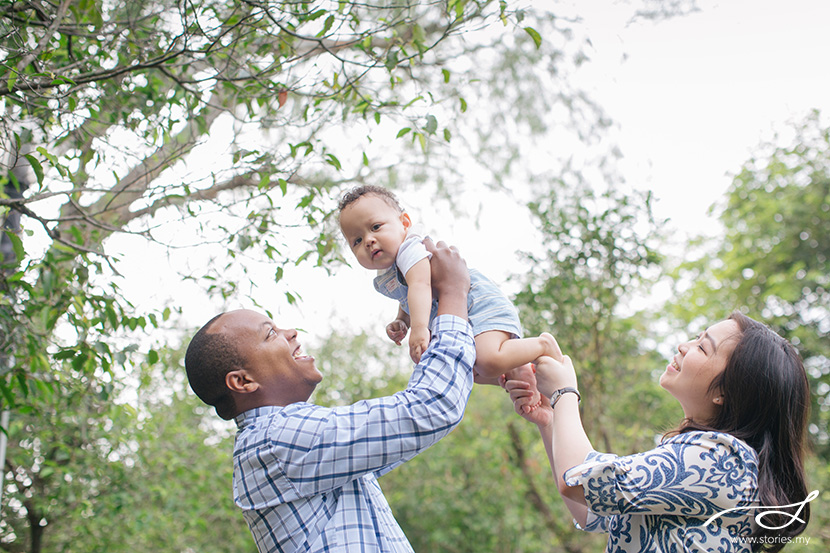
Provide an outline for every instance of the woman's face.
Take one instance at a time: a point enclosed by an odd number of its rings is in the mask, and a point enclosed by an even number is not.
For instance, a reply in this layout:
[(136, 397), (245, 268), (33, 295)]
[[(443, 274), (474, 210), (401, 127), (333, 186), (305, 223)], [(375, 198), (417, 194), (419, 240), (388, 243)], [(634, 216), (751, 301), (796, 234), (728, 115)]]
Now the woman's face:
[(698, 337), (678, 346), (678, 352), (669, 364), (660, 379), (661, 386), (674, 396), (682, 406), (686, 418), (705, 423), (711, 420), (722, 402), (721, 390), (709, 390), (712, 380), (723, 371), (736, 345), (741, 333), (737, 323), (731, 320), (724, 320), (711, 326)]

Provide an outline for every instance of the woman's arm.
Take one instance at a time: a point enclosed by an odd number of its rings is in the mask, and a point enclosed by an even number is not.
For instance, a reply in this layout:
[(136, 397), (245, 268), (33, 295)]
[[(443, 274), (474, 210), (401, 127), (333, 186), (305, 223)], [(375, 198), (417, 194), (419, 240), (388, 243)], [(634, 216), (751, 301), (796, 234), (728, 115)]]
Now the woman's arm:
[(549, 357), (543, 357), (537, 360), (536, 372), (539, 389), (543, 396), (543, 406), (530, 413), (524, 413), (522, 400), (531, 393), (529, 383), (520, 381), (508, 381), (505, 385), (513, 400), (518, 414), (538, 426), (558, 489), (565, 503), (575, 520), (582, 526), (586, 525), (588, 510), (582, 486), (569, 486), (565, 483), (564, 476), (565, 471), (582, 463), (593, 449), (582, 425), (578, 404), (578, 395), (571, 393), (565, 393), (559, 397), (554, 408), (550, 406), (549, 398), (555, 390), (568, 387), (577, 388), (577, 381), (573, 365), (569, 357), (564, 355), (561, 362)]

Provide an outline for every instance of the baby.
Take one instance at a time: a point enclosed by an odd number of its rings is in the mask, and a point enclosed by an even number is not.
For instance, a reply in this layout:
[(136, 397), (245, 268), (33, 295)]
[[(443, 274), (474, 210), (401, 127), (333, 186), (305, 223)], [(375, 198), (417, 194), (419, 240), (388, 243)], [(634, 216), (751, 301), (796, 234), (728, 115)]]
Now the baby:
[[(429, 255), (422, 242), (424, 236), (414, 230), (409, 215), (403, 211), (394, 195), (383, 187), (361, 186), (346, 192), (339, 204), (339, 221), (342, 233), (361, 266), (379, 271), (373, 283), (378, 292), (399, 302), (398, 318), (386, 327), (388, 337), (399, 346), (409, 330), (409, 352), (413, 362), (418, 363), (430, 340), (429, 323), (435, 314), (436, 304), (431, 294)], [(474, 331), (476, 347), (475, 382), (498, 385), (500, 377), (531, 382), (534, 393), (525, 409), (529, 412), (541, 403), (533, 370), (529, 364), (541, 356), (555, 354), (556, 342), (547, 332), (535, 338), (521, 338), (521, 327), (516, 309), (495, 284), (475, 269), (470, 269), (471, 286), (468, 296), (468, 318)]]

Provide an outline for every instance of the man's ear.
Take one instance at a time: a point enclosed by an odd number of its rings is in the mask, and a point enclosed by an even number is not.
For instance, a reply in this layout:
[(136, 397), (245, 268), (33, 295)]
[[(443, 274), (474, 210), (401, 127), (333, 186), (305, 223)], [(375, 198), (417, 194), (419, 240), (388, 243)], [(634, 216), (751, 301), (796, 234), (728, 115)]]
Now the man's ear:
[(237, 369), (227, 373), (225, 379), (226, 386), (233, 392), (243, 394), (252, 393), (259, 389), (259, 384), (252, 379), (248, 372), (243, 369)]
[(410, 217), (407, 212), (403, 212), (400, 216), (400, 219), (403, 226), (406, 229), (411, 228), (412, 224)]

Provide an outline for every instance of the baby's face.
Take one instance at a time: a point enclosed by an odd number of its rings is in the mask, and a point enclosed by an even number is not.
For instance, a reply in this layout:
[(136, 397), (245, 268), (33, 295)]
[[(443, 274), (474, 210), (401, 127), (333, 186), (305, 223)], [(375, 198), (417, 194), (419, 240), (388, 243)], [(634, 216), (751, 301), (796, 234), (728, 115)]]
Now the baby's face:
[(399, 249), (407, 234), (407, 229), (412, 225), (408, 214), (400, 212), (380, 197), (369, 194), (361, 197), (343, 210), (340, 215), (341, 231), (360, 265), (368, 269), (379, 270), (387, 269), (393, 265)]

